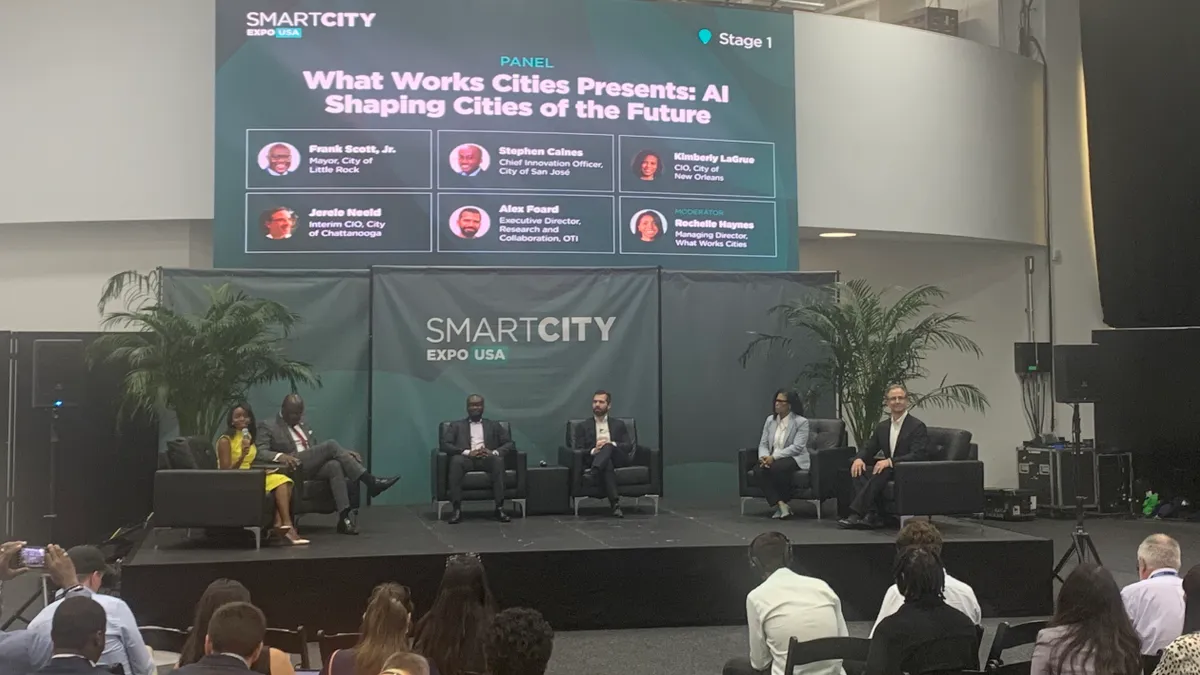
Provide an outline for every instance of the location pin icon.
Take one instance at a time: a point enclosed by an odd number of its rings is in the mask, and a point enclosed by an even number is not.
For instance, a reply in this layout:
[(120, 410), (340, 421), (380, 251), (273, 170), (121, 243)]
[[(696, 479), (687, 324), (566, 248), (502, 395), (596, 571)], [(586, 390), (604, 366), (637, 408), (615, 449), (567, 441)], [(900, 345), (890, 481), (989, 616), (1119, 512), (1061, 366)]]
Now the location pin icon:
[(709, 43), (712, 37), (712, 33), (708, 28), (703, 28), (698, 31), (698, 37), (701, 43), (705, 45)]

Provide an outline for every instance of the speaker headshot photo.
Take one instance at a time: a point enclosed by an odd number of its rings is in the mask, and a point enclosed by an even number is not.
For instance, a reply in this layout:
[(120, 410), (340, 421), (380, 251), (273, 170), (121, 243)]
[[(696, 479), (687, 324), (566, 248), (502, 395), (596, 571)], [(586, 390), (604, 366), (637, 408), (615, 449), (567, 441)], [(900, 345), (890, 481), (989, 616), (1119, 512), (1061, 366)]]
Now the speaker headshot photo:
[(642, 181), (650, 182), (659, 178), (663, 168), (663, 163), (660, 157), (656, 152), (646, 149), (637, 153), (632, 162), (630, 168), (632, 175)]
[(490, 166), (490, 155), (486, 149), (476, 144), (467, 143), (454, 147), (449, 156), (449, 164), (452, 170), (460, 176), (469, 177), (476, 176), (488, 170)]
[(272, 176), (282, 176), (291, 175), (299, 169), (301, 161), (301, 155), (296, 147), (286, 142), (273, 142), (263, 147), (258, 154), (258, 167)]
[(640, 241), (649, 243), (655, 241), (667, 231), (666, 217), (660, 212), (650, 209), (646, 209), (637, 212), (630, 221), (630, 231), (636, 235)]
[(267, 239), (274, 240), (290, 239), (293, 235), (298, 222), (298, 215), (293, 209), (283, 206), (275, 206), (260, 213), (259, 223), (264, 232)]
[(464, 206), (454, 210), (449, 219), (449, 228), (456, 236), (462, 239), (475, 239), (482, 238), (490, 228), (490, 217), (484, 209), (474, 206)]

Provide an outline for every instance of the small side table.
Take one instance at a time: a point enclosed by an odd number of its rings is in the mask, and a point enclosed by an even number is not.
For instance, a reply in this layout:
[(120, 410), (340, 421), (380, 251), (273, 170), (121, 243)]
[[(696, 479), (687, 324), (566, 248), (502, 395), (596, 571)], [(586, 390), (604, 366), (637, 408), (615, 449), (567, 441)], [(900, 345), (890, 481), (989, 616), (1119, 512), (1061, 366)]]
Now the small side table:
[(570, 514), (569, 483), (570, 470), (566, 467), (558, 466), (528, 467), (526, 476), (527, 486), (526, 514), (531, 515), (562, 514)]

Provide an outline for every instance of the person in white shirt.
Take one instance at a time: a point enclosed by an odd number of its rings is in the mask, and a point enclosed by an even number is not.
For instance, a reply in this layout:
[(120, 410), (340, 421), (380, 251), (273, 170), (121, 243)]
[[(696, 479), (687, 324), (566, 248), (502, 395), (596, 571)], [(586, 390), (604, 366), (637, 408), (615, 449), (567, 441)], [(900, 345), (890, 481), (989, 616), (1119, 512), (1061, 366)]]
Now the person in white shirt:
[[(896, 544), (898, 551), (902, 552), (912, 548), (920, 548), (928, 551), (941, 561), (943, 538), (936, 526), (929, 521), (913, 518), (898, 533)], [(981, 609), (972, 588), (946, 572), (944, 576), (944, 600), (947, 605), (956, 609), (969, 618), (975, 625), (980, 625), (982, 620)], [(878, 615), (872, 630), (872, 636), (882, 620), (894, 614), (903, 606), (905, 599), (897, 585), (893, 584), (886, 592)]]
[(483, 417), (485, 406), (484, 397), (472, 393), (466, 400), (467, 417), (445, 425), (440, 442), (440, 451), (450, 456), (447, 479), (450, 499), (453, 511), (449, 524), (458, 524), (462, 519), (463, 480), (469, 471), (480, 471), (488, 473), (491, 479), (496, 519), (503, 523), (510, 522), (510, 517), (504, 512), (505, 486), (504, 482), (505, 458), (515, 447), (506, 428), (501, 424)]
[(1165, 534), (1152, 534), (1139, 545), (1137, 552), (1138, 573), (1140, 580), (1122, 589), (1121, 596), (1127, 613), (1141, 641), (1142, 654), (1157, 654), (1182, 634), (1186, 603), (1182, 580), (1179, 574), (1181, 563), (1181, 551), (1178, 542)]
[[(764, 581), (748, 594), (746, 604), (749, 633), (749, 658), (735, 658), (725, 664), (723, 675), (792, 675), (784, 673), (790, 637), (794, 637), (801, 642), (830, 637), (845, 637), (849, 635), (839, 598), (823, 580), (797, 574), (791, 570), (792, 548), (788, 538), (779, 532), (766, 532), (755, 538), (749, 548), (750, 564)], [(824, 661), (797, 667), (795, 675), (843, 675), (841, 661)]]
[(636, 447), (624, 422), (609, 415), (611, 404), (611, 393), (599, 389), (592, 397), (592, 417), (577, 425), (573, 440), (574, 448), (587, 451), (584, 457), (584, 478), (590, 481), (599, 481), (603, 483), (613, 517), (623, 518), (616, 478), (616, 469), (627, 466), (636, 452)]
[[(100, 550), (92, 546), (77, 546), (70, 549), (67, 553), (76, 570), (78, 582), (84, 592), (84, 597), (89, 597), (101, 606), (106, 616), (105, 641), (102, 654), (96, 662), (104, 666), (121, 665), (126, 675), (154, 675), (155, 667), (151, 655), (142, 638), (132, 611), (124, 601), (113, 596), (98, 593), (105, 575), (113, 573)], [(54, 625), (55, 614), (61, 605), (72, 598), (63, 598), (48, 605), (29, 623), (28, 630), (37, 631), (47, 624)]]
[(792, 493), (792, 478), (797, 471), (808, 471), (811, 463), (807, 448), (809, 437), (809, 422), (803, 415), (803, 404), (797, 392), (780, 388), (774, 395), (773, 412), (765, 421), (758, 449), (758, 461), (754, 468), (755, 478), (769, 504), (776, 508), (773, 518), (786, 519), (792, 515), (787, 502)]

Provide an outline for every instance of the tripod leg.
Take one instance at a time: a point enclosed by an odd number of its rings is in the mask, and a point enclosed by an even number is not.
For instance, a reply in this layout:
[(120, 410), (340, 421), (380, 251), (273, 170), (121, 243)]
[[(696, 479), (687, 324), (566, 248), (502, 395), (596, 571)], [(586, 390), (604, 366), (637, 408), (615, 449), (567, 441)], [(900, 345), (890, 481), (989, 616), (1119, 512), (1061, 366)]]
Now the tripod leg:
[(1090, 551), (1092, 557), (1092, 561), (1097, 565), (1103, 565), (1095, 545), (1089, 534), (1083, 534), (1084, 540), (1087, 547)]
[(1059, 560), (1053, 571), (1053, 576), (1061, 582), (1063, 579), (1061, 575), (1061, 572), (1067, 563), (1077, 552), (1077, 547), (1073, 537), (1072, 539), (1072, 543), (1064, 553)]

